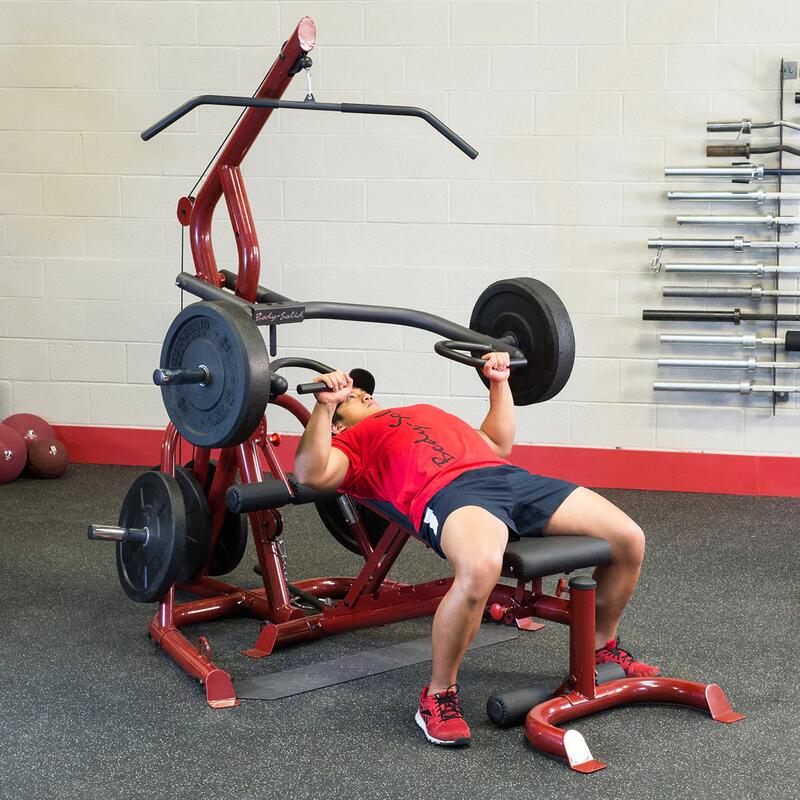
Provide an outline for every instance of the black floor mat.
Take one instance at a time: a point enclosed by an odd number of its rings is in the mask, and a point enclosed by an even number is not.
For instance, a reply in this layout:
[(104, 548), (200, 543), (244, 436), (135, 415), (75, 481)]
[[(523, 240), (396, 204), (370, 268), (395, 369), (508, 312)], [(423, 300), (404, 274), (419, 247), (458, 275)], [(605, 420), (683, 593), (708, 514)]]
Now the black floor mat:
[[(389, 646), (360, 652), (307, 666), (303, 666), (236, 682), (235, 689), (237, 697), (244, 699), (274, 700), (375, 675), (419, 663), (430, 661), (432, 657), (431, 638), (427, 637)], [(517, 637), (517, 629), (513, 627), (487, 624), (482, 626), (477, 637), (467, 649), (471, 650), (512, 640)]]

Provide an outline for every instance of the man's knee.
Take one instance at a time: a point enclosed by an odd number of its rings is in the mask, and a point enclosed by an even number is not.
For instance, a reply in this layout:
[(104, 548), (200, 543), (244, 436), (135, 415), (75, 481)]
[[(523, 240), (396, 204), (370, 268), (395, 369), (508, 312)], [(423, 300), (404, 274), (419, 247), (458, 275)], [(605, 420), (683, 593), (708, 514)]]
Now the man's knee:
[(612, 548), (617, 558), (636, 565), (641, 564), (644, 558), (646, 541), (644, 533), (639, 525), (630, 518), (626, 517), (617, 525), (611, 542)]
[(459, 589), (467, 603), (475, 605), (484, 603), (488, 595), (497, 583), (501, 575), (503, 558), (502, 553), (477, 553), (475, 558), (462, 561), (456, 569), (455, 576), (455, 584)]

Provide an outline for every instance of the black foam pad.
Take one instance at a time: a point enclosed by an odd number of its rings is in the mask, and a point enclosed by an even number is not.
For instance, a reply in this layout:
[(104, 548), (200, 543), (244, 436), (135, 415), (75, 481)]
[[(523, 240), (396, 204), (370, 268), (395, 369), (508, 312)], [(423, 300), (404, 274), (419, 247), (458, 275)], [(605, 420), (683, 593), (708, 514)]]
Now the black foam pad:
[(557, 536), (524, 537), (517, 541), (509, 542), (504, 555), (503, 566), (503, 576), (526, 580), (532, 578), (558, 574), (586, 567), (595, 566), (608, 563), (611, 559), (611, 548), (607, 541), (598, 537), (584, 536)]

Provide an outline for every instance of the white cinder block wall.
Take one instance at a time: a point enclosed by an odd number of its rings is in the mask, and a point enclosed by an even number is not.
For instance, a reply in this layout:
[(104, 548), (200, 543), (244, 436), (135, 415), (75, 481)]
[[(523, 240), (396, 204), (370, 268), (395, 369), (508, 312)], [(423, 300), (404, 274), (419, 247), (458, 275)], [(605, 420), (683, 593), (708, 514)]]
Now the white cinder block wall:
[[(659, 297), (667, 277), (650, 272), (646, 238), (659, 234), (692, 235), (669, 221), (681, 209), (664, 201), (664, 164), (706, 164), (704, 123), (711, 118), (776, 118), (779, 59), (800, 59), (800, 4), (770, 0), (755, 6), (747, 0), (462, 1), (196, 2), (43, 2), (0, 2), (0, 415), (30, 410), (58, 423), (157, 427), (166, 422), (158, 390), (150, 383), (163, 335), (181, 302), (173, 281), (180, 267), (181, 231), (175, 219), (175, 201), (190, 190), (237, 114), (228, 109), (203, 108), (147, 144), (137, 133), (182, 101), (202, 92), (252, 93), (302, 14), (313, 16), (319, 31), (312, 78), (317, 99), (414, 104), (431, 110), (482, 151), (474, 163), (418, 121), (278, 111), (243, 165), (265, 256), (261, 283), (294, 297), (413, 306), (465, 322), (482, 287), (501, 277), (531, 274), (551, 284), (563, 297), (573, 317), (579, 352), (571, 382), (557, 400), (519, 411), (519, 442), (753, 453), (800, 453), (795, 399), (773, 414), (769, 400), (728, 395), (653, 394), (657, 355), (719, 352), (670, 348), (657, 342), (658, 332), (693, 330), (691, 325), (642, 323), (642, 308), (688, 304)], [(430, 400), (479, 423), (486, 407), (483, 387), (471, 371), (432, 354), (433, 335), (400, 328), (313, 321), (281, 329), (281, 352), (304, 353), (346, 368), (362, 364), (374, 371), (385, 403)], [(233, 266), (235, 250), (221, 206), (214, 234), (220, 265)], [(274, 430), (297, 430), (280, 410), (269, 417)], [(306, 82), (298, 75), (286, 97), (302, 98)], [(692, 378), (699, 373), (662, 371), (661, 377)], [(716, 373), (715, 379), (748, 379), (741, 373)], [(797, 119), (799, 108), (787, 102), (785, 115)], [(672, 260), (702, 260), (696, 252)]]

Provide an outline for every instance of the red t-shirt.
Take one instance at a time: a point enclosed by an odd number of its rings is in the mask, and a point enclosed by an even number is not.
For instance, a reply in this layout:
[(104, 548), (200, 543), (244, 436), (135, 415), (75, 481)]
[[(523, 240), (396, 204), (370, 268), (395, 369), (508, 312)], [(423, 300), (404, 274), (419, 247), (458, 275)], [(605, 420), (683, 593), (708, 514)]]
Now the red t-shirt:
[(462, 420), (431, 405), (420, 404), (411, 406), (382, 410), (362, 420), (355, 426), (335, 436), (331, 444), (348, 456), (349, 466), (345, 479), (339, 490), (360, 499), (389, 501), (418, 528), (427, 503), (437, 491), (468, 470), (508, 464), (507, 460), (496, 455), (478, 432)]

